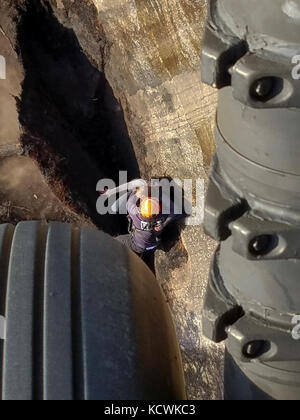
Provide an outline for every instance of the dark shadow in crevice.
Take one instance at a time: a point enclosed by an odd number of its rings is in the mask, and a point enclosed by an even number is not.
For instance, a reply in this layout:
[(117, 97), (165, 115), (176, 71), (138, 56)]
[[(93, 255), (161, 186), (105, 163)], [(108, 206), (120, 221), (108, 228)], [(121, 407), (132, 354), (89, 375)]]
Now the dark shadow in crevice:
[[(26, 7), (20, 11), (20, 19), (18, 29), (18, 42), (19, 52), (22, 58), (25, 72), (22, 94), (19, 104), (19, 117), (24, 133), (22, 140), (24, 153), (36, 159), (47, 181), (52, 187), (57, 196), (66, 204), (89, 217), (98, 227), (111, 234), (115, 235), (127, 232), (126, 218), (122, 216), (98, 215), (96, 209), (97, 194), (96, 185), (101, 178), (113, 179), (118, 186), (119, 171), (127, 170), (129, 179), (139, 178), (139, 170), (132, 144), (128, 134), (123, 112), (103, 72), (94, 67), (84, 53), (73, 30), (62, 26), (54, 15), (49, 3), (32, 0), (25, 3)], [(98, 52), (101, 54), (101, 45)]]
[[(182, 216), (178, 216), (178, 220), (171, 223), (165, 228), (161, 236), (161, 249), (167, 253), (171, 251), (179, 241), (181, 236), (181, 232), (185, 229), (185, 222), (187, 215), (185, 212), (185, 194), (183, 188), (179, 185), (174, 183), (170, 190), (170, 199), (172, 203), (176, 201), (178, 205), (179, 204), (178, 200), (181, 201)], [(153, 177), (154, 180), (157, 180), (161, 183), (165, 181), (167, 186), (169, 182), (172, 186), (173, 178), (169, 177)], [(160, 189), (160, 195), (163, 193)], [(159, 198), (162, 200), (162, 197)]]
[[(185, 193), (182, 187), (174, 182), (174, 180), (170, 177), (154, 177), (151, 179), (160, 182), (160, 188), (157, 190), (153, 189), (154, 195), (158, 194), (159, 199), (163, 205), (164, 194), (168, 191), (169, 185), (174, 185), (170, 187), (170, 195), (167, 195), (173, 203), (177, 203), (177, 208), (181, 208), (183, 214), (177, 215), (177, 220), (175, 220), (165, 227), (160, 237), (161, 242), (158, 248), (168, 255), (168, 262), (173, 269), (179, 268), (188, 261), (188, 256), (187, 252), (181, 240), (181, 234), (185, 227), (185, 221), (188, 215), (185, 212), (187, 204), (185, 201)], [(143, 258), (144, 261), (152, 271), (156, 275), (155, 266), (155, 253), (146, 253)], [(165, 184), (165, 189), (161, 186)]]

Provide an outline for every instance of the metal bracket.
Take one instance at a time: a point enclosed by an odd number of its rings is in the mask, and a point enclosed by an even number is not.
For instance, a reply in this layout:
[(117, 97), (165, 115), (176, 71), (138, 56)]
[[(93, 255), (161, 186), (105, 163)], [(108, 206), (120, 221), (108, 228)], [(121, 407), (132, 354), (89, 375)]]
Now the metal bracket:
[(204, 43), (201, 60), (201, 70), (203, 82), (219, 89), (220, 89), (231, 84), (231, 77), (229, 70), (236, 62), (241, 57), (248, 51), (247, 43), (236, 38), (229, 40), (232, 42), (227, 43), (221, 39), (215, 31), (209, 26), (207, 26), (205, 34)]
[(291, 332), (267, 323), (262, 319), (257, 319), (247, 314), (227, 329), (228, 338), (227, 347), (231, 354), (241, 362), (249, 362), (256, 360), (263, 362), (300, 361), (300, 342), (293, 339)]
[(247, 209), (247, 204), (243, 201), (241, 199), (234, 201), (224, 196), (214, 182), (210, 182), (207, 193), (205, 211), (204, 224), (205, 232), (214, 239), (218, 241), (225, 241), (231, 234), (229, 227), (230, 223), (243, 215)]
[(219, 343), (227, 339), (227, 327), (233, 324), (243, 315), (243, 311), (241, 308), (227, 292), (223, 286), (222, 288), (222, 280), (219, 272), (217, 260), (218, 252), (217, 252), (211, 268), (210, 279), (205, 299), (203, 314), (203, 320), (202, 324), (203, 334), (209, 339), (217, 343)]
[(253, 108), (285, 108), (292, 107), (299, 108), (300, 98), (298, 86), (299, 82), (293, 79), (292, 74), (292, 63), (283, 63), (270, 61), (267, 57), (260, 57), (254, 54), (248, 53), (238, 61), (235, 64), (230, 70), (232, 78), (233, 95), (235, 99)]
[(232, 233), (233, 245), (233, 250), (238, 254), (250, 260), (270, 260), (293, 259), (300, 259), (300, 244), (299, 240), (300, 234), (300, 227), (293, 227), (289, 225), (263, 220), (247, 215), (230, 224), (230, 228)]

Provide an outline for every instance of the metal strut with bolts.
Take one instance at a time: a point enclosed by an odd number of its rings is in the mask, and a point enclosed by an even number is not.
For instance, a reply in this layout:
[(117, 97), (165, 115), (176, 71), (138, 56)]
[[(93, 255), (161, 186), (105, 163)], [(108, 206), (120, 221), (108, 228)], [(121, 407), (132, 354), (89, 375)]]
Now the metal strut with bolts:
[(225, 399), (279, 399), (300, 400), (300, 341), (293, 334), (294, 320), (300, 311), (300, 81), (295, 72), (295, 59), (300, 53), (300, 0), (211, 0), (202, 57), (202, 76), (204, 82), (219, 89), (219, 100), (215, 131), (217, 150), (213, 161), (205, 214), (205, 229), (209, 235), (220, 242), (212, 266), (203, 315), (204, 334), (215, 342), (226, 341), (225, 386)]

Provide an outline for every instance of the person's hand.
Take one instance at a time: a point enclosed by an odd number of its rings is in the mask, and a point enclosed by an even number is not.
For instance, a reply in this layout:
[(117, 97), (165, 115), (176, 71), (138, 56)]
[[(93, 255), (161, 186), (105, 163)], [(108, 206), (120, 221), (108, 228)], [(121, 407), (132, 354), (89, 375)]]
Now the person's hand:
[(140, 200), (142, 197), (142, 191), (140, 187), (137, 187), (135, 194)]

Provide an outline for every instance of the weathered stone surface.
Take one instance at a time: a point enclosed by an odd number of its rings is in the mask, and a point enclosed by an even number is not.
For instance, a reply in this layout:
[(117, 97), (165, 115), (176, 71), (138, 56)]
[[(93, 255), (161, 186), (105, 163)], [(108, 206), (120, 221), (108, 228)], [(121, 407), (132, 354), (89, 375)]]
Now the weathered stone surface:
[[(103, 27), (105, 36), (109, 42), (106, 57), (105, 72), (126, 111), (126, 118), (142, 175), (147, 179), (152, 176), (166, 176), (176, 178), (206, 179), (207, 169), (214, 149), (212, 131), (216, 98), (215, 93), (201, 83), (200, 66), (200, 56), (202, 32), (205, 20), (205, 5), (203, 1), (169, 0), (119, 0), (112, 2), (97, 0), (96, 4), (99, 12), (99, 19)], [(189, 397), (194, 398), (220, 398), (222, 394), (222, 357), (223, 349), (207, 342), (201, 335), (201, 311), (210, 261), (215, 244), (204, 235), (201, 227), (188, 227), (181, 233), (181, 242), (166, 254), (159, 251), (156, 260), (156, 268), (157, 276), (163, 285), (174, 313), (182, 347)]]
[(16, 12), (14, 8), (8, 6), (8, 2), (2, 2), (0, 8), (0, 41), (1, 49), (0, 54), (4, 57), (6, 65), (6, 80), (0, 80), (1, 95), (0, 96), (0, 146), (15, 144), (19, 143), (20, 133), (20, 129), (18, 119), (18, 115), (15, 98), (21, 94), (21, 83), (23, 79), (23, 67), (15, 50), (16, 38), (16, 28), (13, 24), (13, 20), (16, 16)]
[(61, 201), (55, 196), (47, 184), (39, 169), (32, 159), (24, 156), (12, 156), (0, 159), (0, 217), (1, 223), (15, 223), (22, 220), (54, 220), (64, 222), (68, 222), (78, 226), (85, 225), (90, 225), (90, 222), (63, 205)]
[[(81, 150), (86, 159), (80, 173), (89, 165), (88, 177), (83, 189), (94, 191), (96, 176), (116, 177), (117, 170), (128, 169), (131, 175), (136, 174), (135, 157), (143, 178), (160, 177), (207, 179), (207, 171), (214, 148), (212, 131), (216, 101), (215, 93), (201, 83), (200, 66), (201, 39), (205, 20), (206, 8), (204, 0), (62, 0), (19, 2), (5, 0), (1, 6), (0, 24), (5, 34), (6, 48), (13, 48), (12, 56), (18, 63), (16, 81), (11, 87), (4, 88), (20, 97), (21, 107), (8, 112), (15, 119), (10, 137), (18, 140), (20, 134), (16, 118), (18, 109), (22, 130), (21, 142), (27, 154), (37, 160), (47, 180), (54, 188), (62, 172), (70, 170), (64, 159), (70, 159)], [(222, 397), (222, 362), (223, 348), (209, 343), (201, 335), (201, 311), (210, 260), (215, 244), (205, 236), (201, 227), (186, 227), (182, 232), (180, 241), (167, 252), (159, 251), (156, 257), (156, 273), (165, 290), (173, 312), (181, 344), (189, 397), (196, 399), (216, 399)], [(60, 188), (60, 198), (66, 201), (84, 201), (88, 207), (92, 206), (94, 195), (86, 197), (79, 188), (80, 200), (75, 197), (62, 197)], [(43, 144), (51, 146), (46, 160), (39, 152)], [(93, 222), (105, 229), (105, 221), (98, 220), (87, 211)], [(126, 123), (126, 128), (115, 130), (122, 119), (122, 109)], [(44, 19), (50, 30), (41, 30), (39, 23)], [(13, 6), (17, 3), (24, 6), (19, 15)], [(135, 153), (128, 151), (128, 133)], [(95, 121), (108, 122), (104, 131)], [(70, 183), (64, 182), (65, 194), (69, 194)], [(54, 169), (52, 174), (47, 171), (48, 159)], [(53, 27), (59, 29), (59, 38), (52, 34)], [(19, 25), (11, 18), (15, 14), (19, 16)], [(32, 112), (33, 99), (39, 105)], [(69, 154), (65, 154), (64, 144), (68, 146)], [(34, 29), (30, 36), (26, 26)], [(111, 88), (121, 107), (114, 100)], [(20, 91), (22, 76), (25, 81)]]

